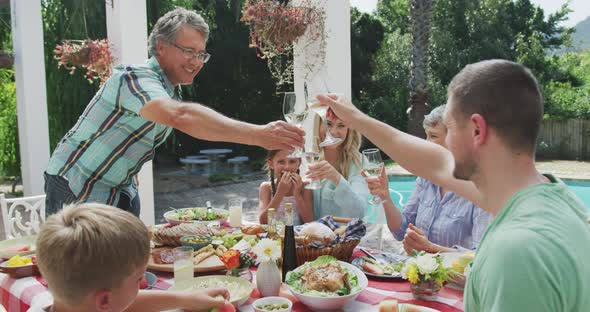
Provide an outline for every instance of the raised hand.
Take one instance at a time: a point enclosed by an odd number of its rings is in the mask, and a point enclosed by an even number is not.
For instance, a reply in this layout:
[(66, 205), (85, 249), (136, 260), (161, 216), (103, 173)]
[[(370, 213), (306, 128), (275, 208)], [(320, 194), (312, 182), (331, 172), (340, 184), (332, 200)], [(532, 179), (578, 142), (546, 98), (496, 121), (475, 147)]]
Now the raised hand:
[(387, 174), (383, 163), (382, 168), (381, 175), (377, 177), (375, 176), (367, 176), (365, 172), (361, 172), (362, 176), (366, 178), (365, 179), (367, 183), (369, 191), (371, 195), (381, 197), (379, 198), (385, 199), (390, 198), (389, 188)]
[(327, 160), (322, 160), (315, 164), (309, 166), (309, 170), (306, 176), (313, 180), (330, 179), (334, 185), (338, 185), (340, 178), (340, 174)]
[(354, 127), (353, 122), (352, 123), (354, 117), (358, 117), (364, 115), (361, 111), (356, 108), (348, 99), (341, 95), (331, 94), (326, 95), (318, 95), (317, 98), (321, 104), (329, 106), (337, 117), (350, 127)]
[(293, 150), (295, 146), (303, 146), (305, 132), (301, 129), (284, 121), (275, 121), (264, 125), (261, 131), (257, 135), (258, 146), (259, 145), (269, 150), (275, 150), (279, 149), (291, 151)]

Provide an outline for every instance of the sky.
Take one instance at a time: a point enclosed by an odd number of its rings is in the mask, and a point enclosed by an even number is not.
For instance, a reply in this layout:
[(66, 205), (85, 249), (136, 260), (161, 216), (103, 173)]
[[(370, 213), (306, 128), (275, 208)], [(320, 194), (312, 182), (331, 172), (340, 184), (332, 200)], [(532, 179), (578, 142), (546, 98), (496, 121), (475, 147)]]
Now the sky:
[[(568, 21), (564, 22), (564, 25), (570, 27), (575, 25), (590, 15), (590, 0), (570, 0), (570, 8), (574, 11), (570, 13)], [(561, 0), (531, 0), (531, 2), (541, 6), (544, 10), (546, 15), (554, 12), (562, 6), (567, 1)], [(376, 8), (377, 0), (350, 0), (351, 5), (358, 8), (360, 11), (369, 13), (374, 11)], [(439, 0), (442, 1), (453, 1), (451, 0)]]

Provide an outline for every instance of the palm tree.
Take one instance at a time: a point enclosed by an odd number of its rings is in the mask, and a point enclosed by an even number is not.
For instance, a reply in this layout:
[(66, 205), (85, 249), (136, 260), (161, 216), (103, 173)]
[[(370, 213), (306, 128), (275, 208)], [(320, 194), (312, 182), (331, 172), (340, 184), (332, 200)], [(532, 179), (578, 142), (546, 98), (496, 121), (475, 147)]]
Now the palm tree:
[(429, 62), (428, 64), (428, 56), (430, 27), (430, 23), (433, 7), (433, 0), (410, 0), (411, 8), (410, 12), (411, 24), (411, 29), (413, 38), (412, 47), (412, 52), (411, 75), (409, 85), (410, 93), (408, 107), (409, 120), (408, 123), (408, 132), (419, 137), (424, 137), (424, 132), (422, 124), (427, 108), (428, 84), (427, 86)]

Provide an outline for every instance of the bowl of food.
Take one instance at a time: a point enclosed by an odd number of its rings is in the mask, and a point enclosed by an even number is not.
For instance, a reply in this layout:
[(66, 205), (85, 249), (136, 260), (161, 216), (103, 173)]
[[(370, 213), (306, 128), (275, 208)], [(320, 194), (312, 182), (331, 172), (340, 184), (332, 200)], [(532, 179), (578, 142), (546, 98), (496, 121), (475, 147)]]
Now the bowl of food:
[(35, 255), (23, 256), (16, 255), (9, 259), (10, 260), (5, 261), (0, 264), (0, 272), (7, 274), (14, 278), (18, 278), (31, 276), (40, 274), (36, 261)]
[(208, 246), (212, 241), (211, 236), (207, 235), (189, 235), (181, 237), (180, 241), (182, 246), (192, 247), (195, 251), (199, 250), (204, 247)]
[(339, 261), (334, 257), (326, 255), (320, 257), (313, 261), (305, 263), (294, 270), (287, 273), (286, 278), (286, 284), (297, 299), (314, 311), (324, 311), (337, 310), (356, 298), (368, 285), (368, 280), (364, 273), (352, 265), (343, 261)]
[(167, 222), (173, 225), (184, 223), (200, 223), (221, 222), (225, 221), (229, 217), (229, 212), (225, 210), (221, 209), (213, 209), (209, 212), (207, 212), (207, 208), (203, 207), (198, 207), (194, 208), (187, 208), (175, 209), (167, 212), (163, 215)]
[(254, 301), (252, 305), (256, 312), (268, 312), (270, 311), (275, 312), (290, 312), (292, 308), (292, 303), (289, 299), (281, 297), (276, 296), (270, 297), (260, 298)]
[(32, 235), (28, 236), (24, 236), (12, 239), (8, 239), (0, 242), (0, 258), (9, 259), (16, 255), (23, 256), (27, 255), (34, 254), (36, 250), (36, 242), (37, 235)]
[(216, 287), (228, 288), (230, 295), (230, 302), (236, 307), (243, 305), (249, 298), (254, 288), (253, 284), (244, 279), (238, 277), (230, 276), (213, 275), (209, 276), (198, 277), (188, 280), (181, 281), (175, 284), (167, 290), (174, 291), (187, 291), (195, 289), (202, 289)]

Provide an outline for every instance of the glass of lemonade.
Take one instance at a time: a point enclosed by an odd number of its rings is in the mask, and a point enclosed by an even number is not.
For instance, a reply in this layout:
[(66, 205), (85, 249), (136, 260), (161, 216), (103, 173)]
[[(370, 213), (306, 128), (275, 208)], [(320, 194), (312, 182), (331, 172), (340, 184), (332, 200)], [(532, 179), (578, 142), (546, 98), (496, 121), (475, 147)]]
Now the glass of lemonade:
[(242, 199), (238, 198), (233, 198), (228, 201), (229, 210), (229, 218), (230, 226), (234, 228), (241, 227), (242, 223)]
[(194, 251), (192, 247), (182, 246), (173, 249), (174, 259), (174, 282), (177, 283), (185, 280), (189, 280), (193, 278), (194, 274), (194, 270), (193, 259), (192, 255)]

